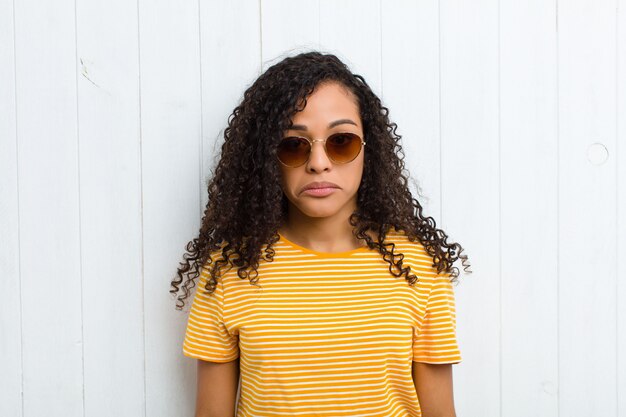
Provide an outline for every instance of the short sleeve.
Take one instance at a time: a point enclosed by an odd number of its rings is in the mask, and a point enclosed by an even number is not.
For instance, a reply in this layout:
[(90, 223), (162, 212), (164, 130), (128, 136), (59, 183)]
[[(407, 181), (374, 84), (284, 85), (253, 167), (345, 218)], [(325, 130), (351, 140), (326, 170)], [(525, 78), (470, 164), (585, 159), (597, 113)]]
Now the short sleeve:
[(461, 362), (461, 357), (456, 336), (456, 321), (455, 300), (453, 288), (448, 276), (438, 274), (432, 283), (421, 325), (415, 328), (413, 334), (413, 361), (434, 364), (451, 364)]
[(220, 363), (232, 361), (239, 357), (238, 336), (229, 333), (224, 322), (224, 293), (222, 279), (218, 280), (215, 291), (210, 294), (205, 288), (206, 278), (204, 270), (199, 279), (187, 323), (186, 332), (183, 344), (183, 354), (189, 357)]

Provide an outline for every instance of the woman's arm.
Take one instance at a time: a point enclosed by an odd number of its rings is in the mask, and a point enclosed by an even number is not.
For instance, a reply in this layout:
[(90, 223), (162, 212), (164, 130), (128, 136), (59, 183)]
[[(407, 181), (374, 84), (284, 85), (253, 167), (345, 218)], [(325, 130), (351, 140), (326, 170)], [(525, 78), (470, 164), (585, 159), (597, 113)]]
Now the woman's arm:
[(239, 379), (239, 357), (235, 360), (224, 363), (220, 363), (198, 360), (197, 373), (197, 382), (196, 417), (235, 417), (235, 408)]
[(453, 396), (452, 364), (430, 364), (418, 362), (412, 362), (412, 374), (422, 412), (422, 417), (456, 417)]

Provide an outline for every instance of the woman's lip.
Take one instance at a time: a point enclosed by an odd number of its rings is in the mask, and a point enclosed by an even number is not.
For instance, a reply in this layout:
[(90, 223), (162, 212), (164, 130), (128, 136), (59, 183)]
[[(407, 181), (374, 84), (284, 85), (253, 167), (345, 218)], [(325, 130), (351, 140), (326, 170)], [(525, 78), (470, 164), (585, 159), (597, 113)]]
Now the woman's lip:
[(301, 192), (303, 192), (308, 189), (321, 188), (338, 188), (340, 187), (336, 184), (328, 181), (314, 181), (304, 186)]
[(332, 187), (326, 187), (322, 188), (311, 188), (303, 191), (302, 194), (311, 195), (309, 196), (323, 197), (332, 194), (338, 188)]

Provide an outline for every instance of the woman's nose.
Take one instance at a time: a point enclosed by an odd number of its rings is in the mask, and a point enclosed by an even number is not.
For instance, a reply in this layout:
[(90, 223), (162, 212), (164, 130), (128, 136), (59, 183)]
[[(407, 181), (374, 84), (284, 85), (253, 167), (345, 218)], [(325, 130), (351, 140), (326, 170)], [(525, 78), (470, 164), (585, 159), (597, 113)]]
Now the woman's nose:
[(311, 149), (311, 153), (307, 165), (307, 169), (317, 172), (322, 171), (328, 169), (332, 166), (332, 161), (329, 159), (324, 147), (324, 142), (313, 142)]

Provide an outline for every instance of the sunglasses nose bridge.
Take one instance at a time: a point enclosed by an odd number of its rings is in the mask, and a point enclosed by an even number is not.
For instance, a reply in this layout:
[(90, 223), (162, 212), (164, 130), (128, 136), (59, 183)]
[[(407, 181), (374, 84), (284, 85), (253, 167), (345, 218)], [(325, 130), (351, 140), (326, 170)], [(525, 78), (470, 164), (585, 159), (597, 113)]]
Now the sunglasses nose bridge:
[(308, 155), (308, 159), (306, 160), (310, 160), (311, 157), (313, 152), (313, 145), (317, 142), (321, 142), (321, 152), (323, 152), (326, 157), (330, 160), (330, 158), (326, 149), (326, 140), (322, 139), (315, 139), (313, 140), (309, 140), (310, 144), (309, 154)]

